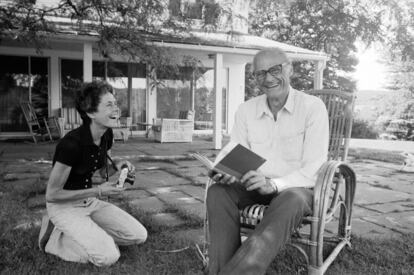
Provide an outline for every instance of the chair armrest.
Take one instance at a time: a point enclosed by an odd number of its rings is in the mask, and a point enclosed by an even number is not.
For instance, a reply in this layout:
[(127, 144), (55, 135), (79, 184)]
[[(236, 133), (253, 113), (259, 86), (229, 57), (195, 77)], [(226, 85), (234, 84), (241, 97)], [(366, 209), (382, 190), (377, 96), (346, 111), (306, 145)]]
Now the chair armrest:
[(347, 164), (341, 161), (335, 161), (331, 160), (324, 163), (319, 170), (318, 175), (314, 189), (314, 207), (313, 211), (315, 217), (318, 216), (326, 210), (328, 199), (329, 201), (329, 193), (331, 190), (333, 182), (334, 184), (335, 177), (339, 177), (345, 181), (347, 191), (353, 199), (355, 191), (356, 179), (355, 173), (351, 167)]
[[(313, 216), (308, 219), (311, 223), (311, 233), (313, 241), (317, 241), (324, 236), (319, 232), (324, 232), (325, 222), (329, 221), (334, 211), (339, 207), (343, 207), (347, 211), (341, 211), (341, 215), (345, 215), (346, 224), (343, 225), (344, 230), (350, 227), (352, 208), (356, 186), (356, 178), (355, 173), (349, 165), (341, 161), (326, 161), (319, 170), (316, 183), (314, 188), (313, 211)], [(343, 183), (345, 186), (345, 198), (341, 198), (342, 202), (338, 203), (339, 189)]]

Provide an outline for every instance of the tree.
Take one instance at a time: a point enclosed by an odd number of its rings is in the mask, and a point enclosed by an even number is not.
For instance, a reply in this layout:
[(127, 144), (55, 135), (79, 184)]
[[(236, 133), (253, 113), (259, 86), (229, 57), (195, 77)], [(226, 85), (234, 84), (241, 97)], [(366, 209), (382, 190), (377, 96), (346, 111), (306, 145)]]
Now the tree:
[(382, 47), (383, 59), (388, 68), (387, 83), (386, 88), (389, 89), (391, 94), (381, 102), (378, 107), (378, 117), (390, 117), (389, 121), (378, 120), (376, 123), (385, 130), (390, 120), (404, 120), (408, 126), (414, 124), (414, 2), (410, 0), (387, 0), (389, 1), (378, 0), (377, 5), (381, 7), (382, 11), (383, 34)]
[[(161, 70), (168, 65), (176, 65), (181, 63), (186, 66), (195, 67), (199, 65), (196, 60), (189, 58), (178, 60), (165, 48), (155, 47), (151, 42), (162, 37), (174, 36), (179, 37), (186, 33), (192, 21), (188, 17), (187, 10), (183, 13), (179, 8), (174, 15), (170, 15), (168, 1), (160, 0), (131, 1), (123, 0), (59, 0), (53, 6), (43, 7), (36, 5), (36, 0), (16, 0), (0, 4), (0, 43), (6, 39), (16, 40), (33, 45), (40, 51), (48, 46), (48, 37), (61, 31), (60, 26), (69, 24), (62, 18), (71, 18), (70, 27), (80, 33), (95, 34), (99, 39), (97, 44), (99, 51), (102, 56), (110, 59), (113, 54), (120, 54), (128, 57), (131, 61), (149, 64), (153, 68)], [(218, 17), (222, 11), (215, 5), (203, 2), (203, 8), (209, 13), (201, 19), (204, 19), (204, 28), (215, 29)], [(173, 71), (178, 74), (177, 70)]]
[[(359, 38), (369, 44), (381, 36), (381, 10), (372, 9), (366, 2), (350, 0), (294, 0), (276, 1), (265, 0), (261, 1), (254, 1), (249, 15), (251, 32), (257, 35), (316, 51), (322, 51), (330, 55), (324, 74), (324, 87), (351, 91), (355, 91), (355, 82), (346, 74), (354, 71), (358, 62), (355, 56), (356, 49), (355, 42)], [(313, 64), (306, 62), (294, 63), (295, 74), (292, 79), (292, 86), (299, 89), (311, 89), (313, 85)]]

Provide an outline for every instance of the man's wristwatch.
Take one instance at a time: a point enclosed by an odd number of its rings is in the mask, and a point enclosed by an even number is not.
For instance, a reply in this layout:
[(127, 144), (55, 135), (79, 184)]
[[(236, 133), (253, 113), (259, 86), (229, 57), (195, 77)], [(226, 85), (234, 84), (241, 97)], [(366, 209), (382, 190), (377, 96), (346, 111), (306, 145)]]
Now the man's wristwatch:
[(276, 183), (273, 179), (269, 178), (267, 178), (265, 179), (269, 182), (273, 189), (274, 190), (274, 194), (278, 194), (278, 189)]

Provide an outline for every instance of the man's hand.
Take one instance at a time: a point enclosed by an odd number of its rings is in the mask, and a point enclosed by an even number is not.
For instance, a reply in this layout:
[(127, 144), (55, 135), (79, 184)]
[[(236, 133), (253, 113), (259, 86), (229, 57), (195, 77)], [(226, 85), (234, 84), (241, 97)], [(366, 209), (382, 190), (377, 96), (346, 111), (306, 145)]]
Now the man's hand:
[(268, 179), (261, 173), (257, 171), (249, 171), (241, 178), (241, 182), (243, 186), (245, 186), (246, 190), (249, 191), (257, 190), (260, 194), (265, 195), (274, 193), (275, 191), (269, 179)]
[(101, 191), (101, 195), (119, 195), (126, 189), (124, 188), (116, 187), (116, 183), (112, 182), (104, 182), (104, 183), (98, 186), (98, 189), (99, 187)]
[(237, 179), (233, 176), (225, 174), (218, 173), (218, 172), (214, 170), (210, 170), (207, 175), (217, 183), (220, 184), (226, 184), (228, 185), (237, 182)]

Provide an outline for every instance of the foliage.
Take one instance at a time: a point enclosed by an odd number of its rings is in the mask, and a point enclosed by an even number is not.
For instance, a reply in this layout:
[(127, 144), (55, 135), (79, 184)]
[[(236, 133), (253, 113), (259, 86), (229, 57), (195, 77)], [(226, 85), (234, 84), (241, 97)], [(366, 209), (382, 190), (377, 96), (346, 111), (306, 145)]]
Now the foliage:
[[(254, 1), (249, 18), (252, 33), (282, 42), (316, 51), (322, 51), (330, 55), (324, 74), (324, 87), (355, 91), (355, 83), (345, 74), (354, 71), (358, 61), (355, 56), (355, 42), (359, 39), (369, 43), (380, 36), (380, 13), (375, 11), (366, 3), (358, 1), (342, 0), (329, 1), (325, 0), (309, 1), (305, 0), (279, 1)], [(294, 68), (297, 73), (292, 79), (292, 86), (301, 90), (312, 89), (313, 65), (308, 62), (294, 63)]]
[[(384, 32), (384, 43), (387, 47), (388, 52), (387, 53), (392, 60), (399, 60), (403, 62), (412, 62), (414, 61), (414, 8), (414, 2), (411, 0), (377, 0), (375, 5), (379, 5), (383, 10), (383, 19), (385, 31)], [(411, 63), (411, 72), (413, 64)]]
[[(191, 65), (195, 67), (200, 64), (190, 59), (178, 60), (164, 47), (154, 47), (152, 42), (173, 35), (178, 38), (185, 34), (192, 22), (186, 13), (179, 13), (173, 16), (169, 14), (167, 2), (163, 0), (131, 1), (118, 0), (106, 1), (85, 0), (81, 1), (65, 0), (55, 1), (56, 5), (44, 6), (36, 5), (36, 0), (19, 0), (5, 3), (0, 5), (0, 43), (4, 40), (15, 40), (35, 46), (39, 52), (50, 46), (47, 38), (62, 31), (61, 27), (69, 24), (71, 29), (81, 34), (87, 34), (95, 36), (99, 39), (97, 43), (99, 53), (105, 58), (111, 59), (111, 55), (120, 54), (126, 56), (132, 61), (145, 63), (161, 71), (169, 65), (176, 65), (182, 63), (186, 66)], [(214, 29), (217, 20), (222, 11), (215, 6), (209, 5), (207, 10), (208, 14), (202, 18), (205, 28)], [(64, 18), (71, 18), (70, 24)]]
[(366, 121), (364, 120), (358, 120), (358, 119), (353, 121), (352, 129), (351, 138), (373, 139), (377, 139), (378, 134), (375, 128)]
[(414, 119), (414, 2), (410, 0), (397, 0), (385, 1), (377, 0), (384, 8), (384, 37), (383, 57), (389, 70), (387, 88), (393, 90), (399, 91), (403, 94), (401, 98), (392, 98), (385, 107), (394, 111), (389, 115), (396, 119)]

